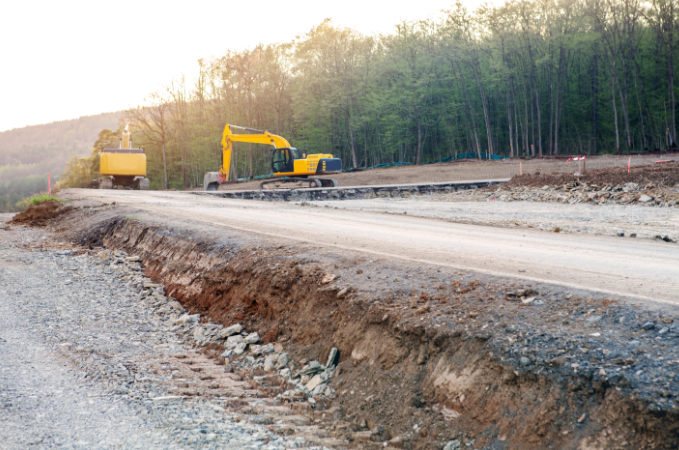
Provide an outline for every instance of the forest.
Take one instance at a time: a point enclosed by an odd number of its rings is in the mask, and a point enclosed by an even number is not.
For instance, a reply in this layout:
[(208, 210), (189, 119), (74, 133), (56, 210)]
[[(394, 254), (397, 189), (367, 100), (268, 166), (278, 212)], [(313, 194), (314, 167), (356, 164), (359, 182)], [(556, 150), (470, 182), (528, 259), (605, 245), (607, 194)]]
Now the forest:
[(36, 125), (0, 132), (0, 213), (17, 210), (17, 202), (29, 195), (47, 190), (47, 173), (51, 174), (53, 182), (59, 179), (60, 175), (64, 173), (66, 164), (69, 160), (89, 154), (92, 150), (92, 146), (102, 128), (110, 128), (117, 129), (121, 116), (120, 111), (55, 122), (48, 124)]
[[(531, 157), (564, 154), (597, 154), (674, 148), (676, 140), (676, 108), (674, 79), (675, 27), (678, 17), (672, 0), (510, 0), (500, 7), (481, 7), (471, 12), (457, 2), (437, 18), (396, 24), (391, 35), (365, 36), (326, 20), (291, 42), (260, 46), (198, 61), (194, 83), (181, 78), (149, 96), (142, 105), (125, 112), (126, 119), (137, 125), (135, 141), (147, 147), (152, 188), (200, 186), (204, 172), (219, 169), (221, 132), (226, 123), (266, 130), (286, 137), (293, 146), (312, 152), (332, 153), (342, 158), (345, 169), (375, 166), (396, 161), (420, 164), (471, 152), (479, 156)], [(269, 149), (238, 143), (230, 170), (230, 179), (270, 174)]]

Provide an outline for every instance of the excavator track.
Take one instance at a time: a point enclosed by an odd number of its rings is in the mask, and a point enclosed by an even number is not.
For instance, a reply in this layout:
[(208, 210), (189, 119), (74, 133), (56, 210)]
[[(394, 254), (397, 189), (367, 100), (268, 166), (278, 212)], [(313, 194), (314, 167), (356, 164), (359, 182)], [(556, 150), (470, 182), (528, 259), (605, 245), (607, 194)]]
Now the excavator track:
[[(336, 187), (339, 183), (333, 179), (327, 179), (311, 177), (306, 178), (298, 177), (291, 177), (287, 178), (278, 178), (264, 181), (260, 183), (260, 190), (273, 189), (284, 189), (307, 188)], [(291, 184), (295, 184), (295, 186), (290, 186)]]

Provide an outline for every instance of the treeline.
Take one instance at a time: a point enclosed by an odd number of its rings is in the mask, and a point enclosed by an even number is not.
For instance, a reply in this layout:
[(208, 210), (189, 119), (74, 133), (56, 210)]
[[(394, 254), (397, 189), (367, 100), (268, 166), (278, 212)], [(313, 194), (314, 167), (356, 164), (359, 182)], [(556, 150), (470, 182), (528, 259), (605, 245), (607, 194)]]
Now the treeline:
[(18, 209), (17, 202), (30, 195), (47, 190), (47, 173), (51, 174), (53, 182), (65, 171), (66, 164), (73, 158), (91, 154), (93, 144), (102, 128), (110, 128), (117, 129), (121, 118), (121, 112), (114, 112), (45, 124), (31, 126), (0, 132), (0, 212), (14, 211)]
[[(465, 152), (499, 154), (511, 157), (578, 153), (627, 152), (676, 146), (675, 64), (677, 11), (672, 0), (539, 0), (535, 1), (509, 1), (499, 8), (482, 7), (470, 13), (459, 2), (437, 19), (398, 23), (392, 34), (368, 37), (326, 21), (292, 42), (229, 52), (218, 58), (199, 61), (196, 83), (188, 87), (182, 79), (148, 98), (145, 106), (128, 111), (126, 116), (137, 124), (136, 142), (147, 146), (152, 186), (186, 187), (201, 184), (204, 172), (217, 170), (221, 157), (219, 141), (224, 124), (229, 123), (272, 131), (289, 139), (294, 146), (313, 152), (330, 152), (342, 158), (345, 168), (368, 166), (391, 161), (426, 162)], [(230, 171), (231, 179), (270, 173), (268, 149), (238, 144)]]

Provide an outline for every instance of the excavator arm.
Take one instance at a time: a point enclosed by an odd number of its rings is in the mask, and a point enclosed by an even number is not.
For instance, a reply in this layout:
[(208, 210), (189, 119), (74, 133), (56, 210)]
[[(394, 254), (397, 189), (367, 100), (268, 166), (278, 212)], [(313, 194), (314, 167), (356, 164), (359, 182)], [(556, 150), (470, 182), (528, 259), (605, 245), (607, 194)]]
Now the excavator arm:
[[(290, 144), (286, 139), (280, 136), (274, 135), (266, 131), (257, 130), (249, 128), (235, 126), (227, 124), (224, 129), (222, 141), (223, 158), (222, 165), (219, 172), (221, 181), (227, 181), (229, 176), (233, 143), (238, 142), (272, 145), (275, 148), (289, 148)], [(238, 129), (252, 132), (255, 134), (234, 134), (231, 129)]]

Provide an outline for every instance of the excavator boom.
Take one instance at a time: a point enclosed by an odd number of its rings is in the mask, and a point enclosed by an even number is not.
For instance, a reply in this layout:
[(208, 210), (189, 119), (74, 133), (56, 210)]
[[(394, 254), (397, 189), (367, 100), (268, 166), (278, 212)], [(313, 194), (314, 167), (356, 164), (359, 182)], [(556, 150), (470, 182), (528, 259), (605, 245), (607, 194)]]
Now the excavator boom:
[[(223, 161), (220, 170), (220, 175), (223, 181), (227, 181), (229, 176), (229, 172), (231, 161), (233, 142), (238, 142), (273, 145), (276, 148), (290, 148), (289, 142), (284, 138), (265, 131), (231, 125), (227, 124), (224, 129), (222, 141)], [(255, 134), (233, 134), (231, 128), (254, 132)]]

